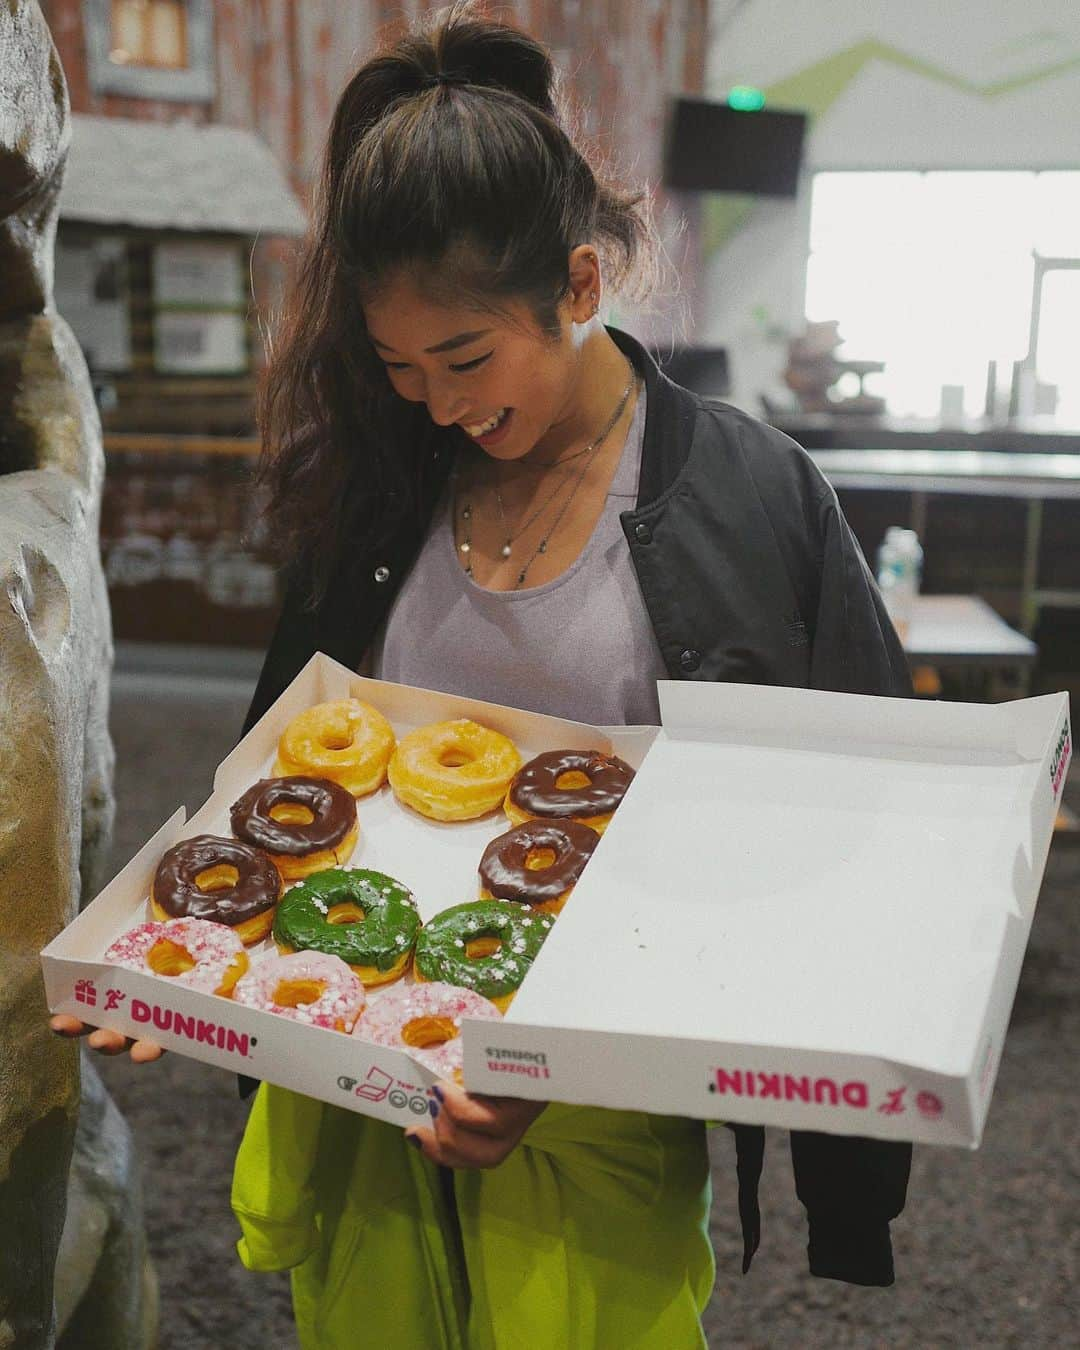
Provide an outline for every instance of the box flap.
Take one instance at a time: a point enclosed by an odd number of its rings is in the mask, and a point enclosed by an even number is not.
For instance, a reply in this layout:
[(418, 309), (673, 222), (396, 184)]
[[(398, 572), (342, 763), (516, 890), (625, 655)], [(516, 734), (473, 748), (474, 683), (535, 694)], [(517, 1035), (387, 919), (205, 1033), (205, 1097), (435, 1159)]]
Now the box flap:
[(998, 756), (1029, 760), (1042, 759), (1052, 727), (1067, 704), (1067, 694), (1053, 694), (1009, 704), (991, 705), (941, 702), (726, 683), (659, 681), (658, 687), (663, 727), (670, 737), (721, 740), (730, 738), (741, 744), (774, 744), (820, 750), (841, 745), (844, 754), (868, 753), (903, 758), (907, 749), (922, 752), (924, 757), (947, 758), (950, 752), (974, 752), (990, 761)]
[(1042, 766), (1036, 761), (1060, 723), (1061, 696), (1037, 700), (1020, 721), (1010, 707), (954, 705), (748, 686), (661, 684), (664, 727), (508, 1015), (511, 1023), (688, 1038), (889, 1059), (948, 1075), (968, 1072), (995, 981), (1000, 941), (1008, 915), (1031, 921), (1024, 888), (1045, 859), (1045, 840), (1033, 855), (1030, 812), (1016, 810)]

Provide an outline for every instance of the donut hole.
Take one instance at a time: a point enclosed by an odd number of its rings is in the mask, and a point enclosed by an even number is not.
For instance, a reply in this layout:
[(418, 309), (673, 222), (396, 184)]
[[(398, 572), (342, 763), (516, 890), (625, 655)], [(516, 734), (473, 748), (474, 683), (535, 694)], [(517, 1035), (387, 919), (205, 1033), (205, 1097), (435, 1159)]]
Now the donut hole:
[(353, 901), (345, 901), (329, 907), (326, 916), (326, 921), (331, 924), (342, 925), (363, 922), (366, 918), (366, 912)]
[(284, 802), (271, 807), (269, 811), (270, 818), (276, 822), (287, 825), (309, 825), (314, 821), (315, 817), (313, 812), (306, 806), (299, 803)]
[(591, 780), (584, 772), (574, 769), (562, 773), (556, 778), (554, 786), (559, 791), (574, 790), (591, 786)]
[(495, 936), (477, 936), (466, 941), (464, 950), (467, 958), (471, 960), (476, 960), (494, 955), (502, 949), (502, 940)]
[(440, 766), (447, 768), (457, 768), (472, 762), (474, 756), (465, 749), (458, 746), (448, 746), (439, 752), (438, 759)]
[(195, 886), (203, 893), (213, 893), (230, 889), (236, 886), (239, 880), (239, 871), (234, 867), (227, 864), (219, 864), (202, 871), (194, 878)]
[(543, 870), (552, 866), (556, 862), (557, 856), (553, 849), (546, 847), (529, 848), (525, 856), (524, 865), (527, 870)]
[(146, 960), (149, 967), (155, 974), (168, 977), (177, 977), (194, 969), (197, 963), (185, 948), (167, 939), (160, 939), (149, 950)]
[(279, 981), (272, 994), (273, 1003), (281, 1007), (296, 1008), (314, 1003), (325, 993), (327, 986), (325, 982), (312, 979), (294, 979)]
[(328, 732), (321, 738), (320, 742), (323, 748), (332, 751), (341, 751), (350, 748), (353, 744), (353, 736), (345, 731)]
[(448, 1042), (459, 1035), (458, 1025), (451, 1018), (434, 1016), (421, 1016), (406, 1022), (401, 1029), (401, 1039), (406, 1045), (416, 1048), (423, 1048)]

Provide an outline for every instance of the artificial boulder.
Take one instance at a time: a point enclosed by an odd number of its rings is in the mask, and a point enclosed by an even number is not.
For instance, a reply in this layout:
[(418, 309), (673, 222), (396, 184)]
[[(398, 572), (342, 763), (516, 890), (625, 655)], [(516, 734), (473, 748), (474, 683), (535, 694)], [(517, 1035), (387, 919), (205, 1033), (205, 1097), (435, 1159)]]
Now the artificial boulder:
[[(70, 329), (52, 308), (52, 259), (59, 187), (71, 132), (64, 76), (40, 8), (29, 0), (7, 0), (0, 8), (0, 425), (0, 1349), (36, 1350), (55, 1343), (54, 1268), (64, 1226), (69, 1169), (79, 1107), (79, 1051), (49, 1032), (38, 951), (76, 915), (81, 899), (99, 884), (111, 831), (113, 755), (106, 722), (112, 634), (98, 548), (98, 527), (104, 467), (100, 425), (85, 363)], [(87, 1287), (102, 1288), (101, 1255), (119, 1247), (118, 1227), (136, 1225), (129, 1248), (141, 1252), (141, 1219), (119, 1192), (132, 1184), (132, 1163), (117, 1171), (115, 1154), (127, 1128), (100, 1103), (80, 1130), (80, 1218), (70, 1252), (89, 1269)], [(147, 1318), (140, 1293), (134, 1300), (119, 1295), (102, 1343), (124, 1350), (147, 1343)], [(126, 1269), (111, 1277), (143, 1287), (143, 1271)]]

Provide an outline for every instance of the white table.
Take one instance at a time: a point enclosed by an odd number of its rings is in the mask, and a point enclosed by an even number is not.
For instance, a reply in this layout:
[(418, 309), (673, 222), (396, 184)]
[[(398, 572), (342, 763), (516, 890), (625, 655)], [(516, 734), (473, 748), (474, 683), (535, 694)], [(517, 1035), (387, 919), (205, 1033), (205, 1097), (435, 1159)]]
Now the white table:
[(953, 666), (962, 665), (1027, 669), (1034, 665), (1038, 652), (1036, 644), (1029, 638), (1012, 628), (981, 597), (970, 595), (932, 595), (916, 597), (911, 621), (903, 639), (905, 651), (912, 662)]

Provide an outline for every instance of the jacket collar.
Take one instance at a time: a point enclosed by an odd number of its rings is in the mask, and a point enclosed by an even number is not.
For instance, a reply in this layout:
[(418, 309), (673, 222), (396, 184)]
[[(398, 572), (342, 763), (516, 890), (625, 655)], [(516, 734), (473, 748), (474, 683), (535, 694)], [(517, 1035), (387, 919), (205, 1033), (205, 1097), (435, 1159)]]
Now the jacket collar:
[(655, 502), (677, 478), (689, 455), (700, 402), (696, 396), (673, 382), (662, 372), (652, 355), (636, 339), (616, 328), (608, 327), (607, 332), (644, 378), (646, 391), (646, 418), (636, 510), (640, 511)]

